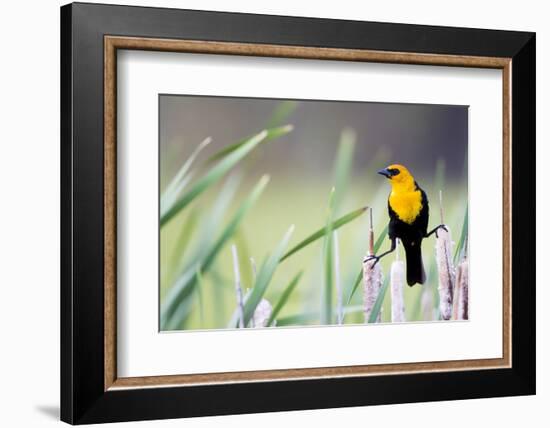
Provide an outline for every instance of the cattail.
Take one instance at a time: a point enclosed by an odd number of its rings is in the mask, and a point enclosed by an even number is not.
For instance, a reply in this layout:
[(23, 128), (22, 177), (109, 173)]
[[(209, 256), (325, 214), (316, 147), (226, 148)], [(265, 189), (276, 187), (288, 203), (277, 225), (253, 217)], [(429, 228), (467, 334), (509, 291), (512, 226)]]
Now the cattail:
[(343, 310), (343, 293), (340, 274), (340, 266), (339, 247), (338, 232), (334, 230), (333, 235), (334, 263), (334, 272), (336, 289), (337, 297), (337, 324), (343, 324), (344, 315)]
[[(448, 320), (452, 317), (453, 301), (453, 291), (455, 280), (455, 273), (451, 255), (451, 251), (452, 243), (450, 229), (446, 226), (447, 230), (440, 228), (436, 233), (436, 259), (437, 263), (439, 284), (438, 288), (440, 301), (439, 310), (440, 308), (440, 315), (443, 320)], [(441, 222), (443, 225), (443, 210), (441, 200), (441, 191), (440, 194), (440, 208)]]
[[(373, 308), (376, 301), (382, 285), (382, 272), (379, 263), (376, 263), (376, 259), (370, 259), (363, 263), (363, 297), (365, 322), (368, 323)], [(373, 255), (374, 249), (374, 238), (372, 216), (372, 209), (369, 209), (370, 211), (369, 248), (367, 256)], [(374, 322), (380, 322), (381, 318), (379, 312)]]
[(272, 307), (269, 301), (264, 298), (262, 298), (258, 305), (257, 305), (252, 318), (254, 327), (267, 327), (272, 311)]
[(443, 228), (437, 231), (438, 235), (436, 239), (436, 257), (438, 270), (439, 284), (438, 288), (440, 300), (440, 314), (442, 319), (449, 320), (452, 314), (453, 294), (453, 290), (455, 279), (455, 275), (454, 268), (451, 257), (451, 239), (450, 230), (446, 232)]
[(426, 285), (422, 285), (423, 289), (421, 297), (421, 304), (423, 320), (426, 321), (431, 321), (435, 318), (434, 314), (435, 310), (434, 305), (433, 291), (431, 287)]
[(238, 323), (240, 328), (244, 328), (244, 307), (242, 290), (241, 285), (238, 256), (236, 245), (232, 245), (231, 250), (232, 248), (233, 261), (235, 281), (235, 288), (237, 304), (238, 311), (239, 315), (239, 319)]
[[(374, 260), (369, 260), (363, 263), (363, 274), (364, 296), (364, 306), (365, 322), (368, 323), (373, 308), (376, 301), (382, 285), (382, 273), (379, 263), (373, 264), (377, 261), (373, 259)], [(375, 322), (380, 322), (381, 318), (379, 313), (376, 318)]]
[(391, 312), (392, 322), (406, 322), (403, 292), (405, 280), (405, 265), (403, 261), (399, 260), (399, 249), (397, 248), (396, 260), (392, 264), (390, 274), (391, 296), (392, 307)]
[(468, 268), (468, 261), (465, 257), (459, 264), (457, 268), (456, 280), (455, 299), (454, 314), (454, 318), (458, 320), (468, 320), (468, 281), (469, 277)]

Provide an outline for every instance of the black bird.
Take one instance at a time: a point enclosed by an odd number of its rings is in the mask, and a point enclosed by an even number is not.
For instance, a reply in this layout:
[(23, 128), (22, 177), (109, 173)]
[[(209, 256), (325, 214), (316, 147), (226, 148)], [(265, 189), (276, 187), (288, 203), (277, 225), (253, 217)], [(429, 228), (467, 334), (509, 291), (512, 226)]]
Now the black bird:
[(422, 258), (421, 247), (423, 239), (428, 237), (441, 228), (446, 229), (444, 225), (439, 225), (428, 233), (427, 231), (429, 219), (429, 205), (427, 195), (419, 186), (409, 171), (402, 165), (394, 164), (377, 172), (385, 176), (390, 182), (392, 188), (388, 200), (388, 211), (390, 219), (388, 230), (388, 234), (391, 241), (391, 249), (378, 256), (372, 255), (367, 257), (364, 261), (375, 259), (373, 266), (377, 263), (379, 259), (394, 251), (396, 247), (396, 239), (400, 239), (405, 249), (407, 272), (407, 282), (410, 287), (418, 283), (423, 284), (426, 279)]

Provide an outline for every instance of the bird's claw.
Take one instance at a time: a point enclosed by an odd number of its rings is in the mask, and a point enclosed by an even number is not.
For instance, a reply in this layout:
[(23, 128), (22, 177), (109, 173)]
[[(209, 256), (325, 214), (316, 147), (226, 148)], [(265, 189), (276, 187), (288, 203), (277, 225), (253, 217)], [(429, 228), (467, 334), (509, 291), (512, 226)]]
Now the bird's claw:
[(370, 256), (366, 256), (363, 260), (363, 263), (365, 263), (372, 260), (376, 260), (375, 261), (370, 267), (372, 270), (376, 264), (377, 264), (380, 259), (380, 257), (373, 255), (368, 255)]
[(447, 225), (442, 224), (438, 226), (435, 231), (436, 238), (440, 237), (438, 235), (438, 230), (441, 229), (446, 230), (444, 231), (448, 232), (448, 230), (446, 226)]

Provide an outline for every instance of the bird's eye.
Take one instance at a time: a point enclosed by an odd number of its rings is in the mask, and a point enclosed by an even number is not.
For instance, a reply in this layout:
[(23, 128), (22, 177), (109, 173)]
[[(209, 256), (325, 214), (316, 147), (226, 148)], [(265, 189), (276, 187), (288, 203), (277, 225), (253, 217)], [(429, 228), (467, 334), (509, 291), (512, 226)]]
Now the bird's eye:
[(400, 170), (396, 168), (390, 168), (392, 169), (388, 169), (388, 172), (392, 175), (390, 176), (395, 176), (399, 174), (400, 172)]

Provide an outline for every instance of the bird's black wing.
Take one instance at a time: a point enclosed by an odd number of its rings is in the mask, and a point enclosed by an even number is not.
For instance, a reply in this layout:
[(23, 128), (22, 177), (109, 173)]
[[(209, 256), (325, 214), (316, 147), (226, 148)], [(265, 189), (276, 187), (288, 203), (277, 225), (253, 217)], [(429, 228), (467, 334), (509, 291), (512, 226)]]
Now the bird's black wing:
[(426, 194), (424, 190), (419, 187), (417, 183), (415, 183), (417, 188), (421, 193), (421, 198), (422, 207), (418, 216), (414, 223), (414, 224), (422, 233), (424, 236), (427, 232), (429, 220), (429, 202)]

